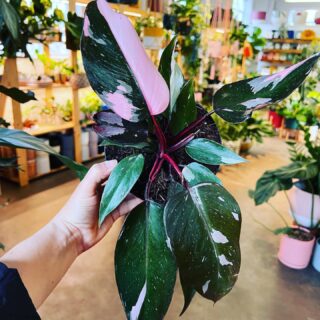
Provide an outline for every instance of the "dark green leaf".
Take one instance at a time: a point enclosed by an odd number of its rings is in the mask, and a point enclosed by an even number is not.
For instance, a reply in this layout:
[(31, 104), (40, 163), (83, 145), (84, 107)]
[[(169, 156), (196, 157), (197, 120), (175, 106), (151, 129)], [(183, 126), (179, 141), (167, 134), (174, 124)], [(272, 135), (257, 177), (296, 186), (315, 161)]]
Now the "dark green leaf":
[(183, 87), (177, 99), (175, 107), (172, 111), (171, 118), (169, 124), (171, 133), (174, 135), (178, 134), (181, 131), (197, 118), (197, 112), (196, 105), (194, 95), (193, 80), (188, 80)]
[(19, 16), (17, 12), (13, 6), (8, 2), (5, 0), (1, 0), (0, 3), (0, 9), (2, 17), (8, 29), (14, 40), (18, 41), (19, 37)]
[(172, 197), (176, 194), (184, 190), (184, 187), (179, 183), (173, 180), (171, 180), (169, 185), (168, 190), (167, 196), (168, 198)]
[(294, 90), (300, 86), (311, 71), (320, 56), (320, 52), (305, 60), (275, 74), (268, 76), (264, 76), (248, 79), (225, 85), (214, 95), (213, 103), (215, 112), (226, 121), (235, 123), (244, 121), (250, 117), (253, 111), (264, 107), (268, 105), (273, 104), (282, 100), (291, 94)]
[(259, 205), (267, 201), (279, 191), (288, 190), (292, 188), (293, 184), (293, 179), (299, 179), (303, 180), (313, 178), (318, 174), (318, 170), (317, 165), (313, 162), (305, 163), (307, 162), (297, 162), (292, 163), (287, 166), (282, 167), (278, 169), (266, 171), (258, 181), (257, 181), (255, 190), (251, 192), (251, 196), (254, 200), (256, 205)]
[(170, 198), (165, 208), (164, 218), (166, 231), (175, 255), (183, 287), (187, 289), (186, 303), (188, 305), (193, 288), (203, 296), (216, 302), (231, 290), (237, 278), (240, 266), (240, 249), (239, 244), (241, 217), (239, 206), (232, 196), (221, 186), (217, 184), (206, 183), (197, 185)]
[(31, 91), (24, 92), (14, 87), (12, 88), (8, 88), (1, 85), (0, 86), (0, 93), (2, 93), (21, 103), (25, 103), (32, 100), (37, 100), (35, 97), (33, 92)]
[(84, 66), (90, 83), (92, 87), (104, 103), (120, 116), (124, 119), (133, 122), (138, 122), (145, 119), (149, 113), (153, 115), (159, 114), (166, 110), (169, 104), (169, 90), (164, 80), (146, 53), (138, 36), (131, 23), (127, 17), (114, 11), (105, 0), (97, 0), (89, 3), (86, 9), (86, 13), (84, 19), (84, 27), (81, 42), (81, 48)]
[(222, 185), (221, 181), (211, 170), (204, 166), (198, 163), (194, 162), (193, 162), (184, 167), (182, 173), (188, 184), (191, 187), (201, 183), (216, 183)]
[(176, 276), (176, 266), (174, 258), (170, 250), (170, 244), (166, 237), (163, 220), (163, 208), (159, 205), (153, 202), (148, 202), (140, 205), (130, 213), (123, 226), (117, 244), (115, 252), (115, 267), (116, 279), (120, 296), (128, 319), (160, 320), (164, 318), (172, 297)]
[(169, 45), (165, 48), (161, 56), (159, 67), (159, 71), (165, 80), (170, 90), (170, 107), (168, 111), (169, 113), (169, 119), (175, 107), (177, 99), (184, 84), (184, 78), (179, 66), (178, 65), (175, 58), (175, 49), (177, 41), (177, 37), (174, 37), (171, 41)]
[(104, 220), (111, 212), (117, 208), (119, 204), (123, 201), (130, 191), (138, 179), (143, 169), (144, 163), (144, 156), (140, 154), (136, 156), (129, 156), (121, 160), (112, 172), (108, 180), (103, 192), (100, 205), (99, 216), (99, 225), (101, 225)]
[(0, 158), (0, 168), (5, 168), (16, 167), (17, 165), (17, 160), (14, 156), (14, 158)]
[(285, 234), (289, 234), (291, 233), (293, 228), (289, 227), (285, 227), (283, 228), (278, 228), (273, 231), (275, 235)]
[(197, 161), (207, 164), (215, 165), (224, 164), (228, 165), (240, 163), (245, 162), (246, 160), (220, 144), (214, 141), (209, 140), (204, 138), (198, 138), (200, 139), (195, 139), (190, 142), (186, 145), (186, 151), (190, 157)]
[(0, 128), (0, 146), (6, 146), (25, 149), (30, 149), (38, 151), (42, 151), (50, 154), (60, 159), (67, 167), (76, 172), (77, 176), (81, 179), (84, 177), (88, 170), (85, 166), (76, 162), (69, 158), (58, 153), (51, 147), (44, 143), (42, 140), (30, 135), (23, 131), (4, 128)]
[(123, 147), (127, 146), (139, 148), (150, 147), (150, 143), (148, 143), (148, 125), (146, 121), (142, 121), (138, 123), (129, 122), (123, 119), (119, 116), (110, 110), (98, 112), (94, 115), (94, 119), (96, 123), (93, 127), (96, 132), (101, 138), (106, 140), (103, 145), (115, 145)]

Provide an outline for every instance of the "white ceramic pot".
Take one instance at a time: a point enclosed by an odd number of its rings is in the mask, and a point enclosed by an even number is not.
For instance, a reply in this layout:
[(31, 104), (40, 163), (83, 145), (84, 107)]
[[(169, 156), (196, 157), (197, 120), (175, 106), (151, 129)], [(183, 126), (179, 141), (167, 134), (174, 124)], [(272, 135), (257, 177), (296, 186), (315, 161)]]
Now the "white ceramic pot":
[(310, 139), (311, 141), (315, 141), (317, 139), (318, 133), (318, 129), (319, 129), (317, 125), (313, 125), (315, 126), (311, 126), (309, 127)]
[[(50, 172), (50, 163), (49, 156), (48, 154), (44, 154), (39, 157), (37, 155), (36, 162), (36, 169), (37, 175), (40, 175), (45, 174)], [(38, 152), (37, 153), (38, 155)]]
[(81, 146), (82, 148), (82, 161), (86, 161), (90, 159), (90, 154), (89, 145), (83, 145)]
[[(312, 194), (304, 191), (300, 189), (295, 186), (288, 191), (289, 200), (291, 204), (291, 208), (293, 212), (290, 212), (292, 216), (296, 221), (298, 225), (308, 228), (312, 227), (311, 226), (311, 220), (312, 198)], [(319, 195), (314, 195), (314, 211), (313, 226), (315, 226), (320, 219), (320, 199)]]
[(315, 269), (319, 272), (320, 272), (320, 238), (318, 238), (316, 242), (315, 249), (313, 255), (312, 264)]
[(306, 23), (307, 13), (306, 11), (301, 11), (303, 12), (295, 12), (293, 15), (293, 24), (296, 25), (304, 25)]
[(88, 145), (89, 143), (89, 132), (87, 131), (82, 131), (81, 134), (81, 144), (84, 145)]

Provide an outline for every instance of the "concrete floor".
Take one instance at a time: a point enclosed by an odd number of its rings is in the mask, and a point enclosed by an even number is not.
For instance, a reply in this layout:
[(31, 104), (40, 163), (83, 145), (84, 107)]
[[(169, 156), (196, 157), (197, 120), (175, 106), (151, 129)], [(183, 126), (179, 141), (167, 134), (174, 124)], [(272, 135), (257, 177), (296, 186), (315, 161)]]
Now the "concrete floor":
[[(295, 271), (282, 266), (276, 259), (279, 238), (267, 231), (254, 221), (253, 217), (273, 228), (281, 226), (281, 222), (266, 204), (256, 208), (247, 194), (249, 189), (254, 187), (256, 181), (263, 171), (285, 164), (288, 160), (286, 145), (276, 138), (271, 138), (263, 145), (255, 146), (246, 164), (230, 167), (225, 167), (219, 175), (225, 186), (237, 199), (242, 210), (243, 222), (241, 241), (242, 253), (242, 266), (238, 281), (232, 292), (213, 307), (211, 302), (196, 295), (188, 310), (182, 318), (186, 320), (207, 320), (211, 319), (232, 320), (320, 320), (320, 274), (310, 267), (302, 271)], [(54, 320), (62, 320), (125, 319), (115, 282), (113, 267), (113, 255), (115, 244), (122, 222), (118, 221), (104, 240), (88, 252), (79, 257), (61, 282), (39, 311), (43, 319)], [(44, 225), (60, 208), (73, 190), (77, 182), (73, 180), (66, 183), (20, 200), (14, 201), (7, 207), (0, 209), (0, 242), (4, 243), (8, 249)], [(167, 320), (177, 319), (183, 303), (183, 298), (179, 283), (177, 284), (172, 303), (166, 317)], [(288, 207), (284, 196), (279, 194), (271, 201), (277, 208), (286, 214)], [(11, 186), (9, 194), (14, 195), (14, 187)], [(6, 183), (2, 189), (5, 194)], [(31, 185), (30, 189), (39, 187)]]

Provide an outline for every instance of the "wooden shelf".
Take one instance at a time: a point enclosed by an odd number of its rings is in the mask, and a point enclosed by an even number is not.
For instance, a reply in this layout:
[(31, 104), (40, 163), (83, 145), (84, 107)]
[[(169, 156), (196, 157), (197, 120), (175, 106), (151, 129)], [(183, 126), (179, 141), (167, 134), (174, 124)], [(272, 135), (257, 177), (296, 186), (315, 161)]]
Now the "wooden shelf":
[[(314, 40), (299, 39), (287, 39), (283, 38), (285, 39), (267, 39), (267, 40), (272, 42), (275, 43), (280, 43), (297, 44), (308, 44), (312, 42)], [(313, 39), (315, 40), (317, 39)]]
[(19, 85), (19, 88), (23, 90), (29, 90), (27, 89), (34, 90), (39, 89), (54, 88), (52, 89), (61, 88), (71, 88), (71, 85), (68, 83), (63, 84), (59, 83), (51, 83), (51, 84), (43, 86), (38, 84), (23, 85)]
[(71, 121), (63, 124), (57, 125), (46, 125), (40, 126), (37, 128), (28, 130), (24, 129), (26, 132), (34, 136), (36, 136), (46, 134), (51, 132), (55, 132), (62, 131), (73, 128), (74, 127), (74, 123)]
[(263, 62), (271, 64), (280, 65), (287, 66), (291, 66), (292, 64), (292, 62), (290, 61), (273, 60), (272, 60), (261, 60), (261, 62)]
[(264, 49), (263, 52), (266, 53), (272, 53), (289, 54), (302, 54), (302, 50), (290, 49)]

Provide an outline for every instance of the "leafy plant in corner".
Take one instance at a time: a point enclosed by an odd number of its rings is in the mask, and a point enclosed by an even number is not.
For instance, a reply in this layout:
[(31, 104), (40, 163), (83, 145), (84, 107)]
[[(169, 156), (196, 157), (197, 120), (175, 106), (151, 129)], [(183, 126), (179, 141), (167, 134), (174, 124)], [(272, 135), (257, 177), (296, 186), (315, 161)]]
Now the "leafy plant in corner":
[(185, 81), (174, 57), (176, 42), (175, 37), (163, 52), (158, 71), (147, 56), (136, 32), (127, 18), (113, 11), (106, 1), (100, 0), (87, 4), (81, 48), (85, 70), (93, 89), (110, 109), (97, 113), (94, 117), (96, 124), (94, 128), (104, 141), (107, 159), (116, 158), (120, 161), (112, 173), (104, 189), (100, 206), (99, 220), (100, 224), (121, 202), (131, 192), (145, 199), (143, 203), (130, 213), (124, 223), (115, 249), (115, 273), (120, 296), (128, 319), (163, 319), (170, 304), (178, 268), (185, 299), (182, 313), (187, 309), (195, 293), (216, 302), (231, 290), (237, 278), (240, 266), (240, 252), (239, 243), (241, 216), (238, 204), (223, 186), (214, 173), (219, 165), (240, 163), (244, 160), (220, 144), (215, 124), (209, 116), (214, 112), (229, 122), (242, 122), (249, 118), (253, 111), (285, 98), (304, 80), (319, 57), (313, 56), (301, 64), (274, 75), (245, 80), (222, 87), (214, 96), (214, 111), (207, 112), (195, 103), (192, 80)]
[[(316, 228), (317, 223), (314, 218), (314, 196), (320, 194), (320, 150), (319, 141), (312, 141), (309, 129), (309, 127), (300, 127), (304, 132), (305, 145), (300, 145), (296, 143), (288, 143), (290, 147), (291, 162), (289, 165), (281, 167), (277, 169), (266, 171), (258, 181), (257, 181), (255, 190), (250, 191), (250, 195), (254, 200), (256, 205), (260, 205), (268, 202), (270, 198), (280, 191), (284, 191), (287, 197), (286, 191), (290, 189), (294, 186), (312, 195), (312, 202), (310, 216), (310, 228), (312, 229)], [(293, 216), (296, 213), (292, 212)]]

